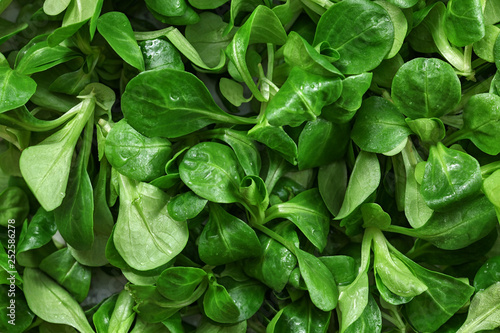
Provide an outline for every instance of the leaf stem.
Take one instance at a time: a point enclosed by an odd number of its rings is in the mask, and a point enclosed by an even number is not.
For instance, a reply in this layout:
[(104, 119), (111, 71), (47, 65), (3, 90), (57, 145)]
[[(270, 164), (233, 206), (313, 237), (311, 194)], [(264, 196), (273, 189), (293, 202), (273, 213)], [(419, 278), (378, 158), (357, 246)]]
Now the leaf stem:
[(154, 31), (144, 32), (134, 32), (135, 39), (138, 41), (153, 39), (154, 39), (165, 36), (168, 33), (175, 29), (175, 27), (168, 27), (163, 29)]
[(461, 129), (459, 130), (458, 130), (453, 133), (445, 138), (442, 142), (445, 146), (449, 147), (449, 146), (458, 141), (467, 137), (467, 136), (470, 131), (469, 130)]
[(252, 227), (262, 232), (268, 236), (282, 244), (284, 246), (291, 252), (295, 255), (296, 255), (295, 246), (280, 235), (279, 234), (263, 225), (259, 224), (252, 224)]

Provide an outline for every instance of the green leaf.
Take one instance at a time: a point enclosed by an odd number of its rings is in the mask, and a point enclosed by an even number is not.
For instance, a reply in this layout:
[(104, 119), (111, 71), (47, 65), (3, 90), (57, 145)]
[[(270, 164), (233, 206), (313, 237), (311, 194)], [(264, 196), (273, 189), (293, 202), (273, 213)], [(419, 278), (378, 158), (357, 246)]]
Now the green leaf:
[(157, 281), (157, 289), (160, 294), (169, 299), (176, 301), (182, 301), (190, 297), (198, 286), (207, 275), (205, 271), (201, 269), (192, 267), (171, 267), (162, 272)]
[(140, 49), (136, 42), (132, 28), (126, 15), (120, 12), (109, 12), (99, 17), (97, 24), (97, 28), (99, 32), (106, 40), (117, 54), (126, 62), (140, 71), (144, 71), (145, 67), (144, 60)]
[(276, 45), (281, 45), (285, 43), (286, 39), (286, 33), (277, 16), (272, 10), (264, 6), (258, 6), (243, 25), (238, 30), (229, 44), (226, 49), (226, 53), (234, 65), (244, 81), (257, 100), (266, 102), (266, 98), (257, 87), (248, 68), (246, 61), (246, 56), (249, 45), (257, 43), (272, 43)]
[(184, 70), (184, 65), (181, 57), (179, 51), (169, 42), (160, 38), (155, 38), (157, 39), (146, 40), (139, 43), (145, 65), (145, 70), (151, 70), (159, 68), (169, 68), (179, 70)]
[(486, 25), (485, 28), (485, 36), (480, 40), (475, 42), (473, 45), (474, 52), (481, 58), (489, 62), (495, 63), (494, 50), (495, 42), (500, 34), (500, 28), (493, 25)]
[(203, 305), (204, 311), (207, 317), (219, 323), (235, 323), (239, 321), (240, 311), (224, 286), (220, 285), (216, 281), (212, 281), (209, 285), (203, 299)]
[(36, 37), (28, 43), (17, 55), (15, 63), (15, 69), (18, 73), (28, 75), (46, 70), (63, 63), (81, 56), (80, 54), (64, 46), (60, 45), (51, 47), (45, 39), (43, 38)]
[(0, 67), (0, 113), (20, 107), (27, 103), (31, 97), (35, 92), (37, 85), (35, 81), (29, 77), (7, 67)]
[[(276, 291), (281, 292), (288, 282), (290, 274), (297, 264), (297, 260), (293, 253), (283, 245), (275, 240), (263, 234), (259, 234), (259, 238), (261, 245), (260, 257), (250, 258), (245, 261), (244, 268), (246, 274), (257, 279)], [(277, 225), (274, 229), (279, 235), (297, 247), (299, 246), (299, 242), (294, 225), (289, 222), (284, 222)]]
[(170, 200), (167, 206), (169, 214), (171, 217), (178, 221), (183, 221), (194, 218), (203, 210), (207, 203), (207, 200), (200, 197), (193, 193), (194, 192), (189, 191), (178, 195)]
[(141, 183), (131, 180), (120, 174), (120, 207), (113, 238), (115, 246), (122, 257), (132, 268), (143, 271), (153, 269), (167, 263), (183, 250), (188, 238), (188, 232), (186, 222), (177, 222), (168, 215), (167, 208), (168, 196), (156, 187), (145, 183)]
[(21, 188), (12, 186), (13, 187), (8, 187), (0, 193), (0, 225), (7, 228), (9, 224), (8, 220), (15, 220), (17, 225), (21, 225), (28, 216), (29, 210), (29, 206), (28, 197), (24, 191)]
[(86, 298), (89, 291), (91, 279), (91, 273), (90, 268), (80, 265), (72, 256), (68, 248), (64, 248), (53, 253), (45, 258), (40, 264), (40, 269), (54, 279), (58, 283), (72, 294), (78, 302), (82, 302)]
[(337, 311), (341, 311), (339, 316), (341, 323), (340, 332), (345, 332), (348, 327), (357, 321), (362, 315), (369, 302), (369, 288), (367, 271), (360, 273), (356, 279), (350, 284), (340, 290), (339, 302)]
[(49, 15), (54, 16), (59, 14), (63, 12), (68, 6), (71, 1), (72, 0), (45, 0), (43, 5), (43, 9), (46, 14)]
[(219, 108), (203, 83), (192, 74), (167, 68), (151, 71), (146, 71), (135, 77), (128, 83), (122, 98), (122, 106), (124, 115), (130, 125), (144, 135), (151, 137), (156, 136), (174, 138), (194, 132), (210, 124), (221, 123), (239, 124), (244, 123), (254, 123), (254, 120), (229, 115)]
[[(394, 42), (394, 28), (389, 13), (382, 7), (372, 2), (364, 0), (349, 0), (334, 4), (322, 15), (318, 23), (313, 46), (325, 41), (340, 54), (340, 59), (333, 64), (344, 74), (360, 74), (364, 72), (372, 70), (380, 64), (390, 51)], [(365, 45), (370, 45), (369, 49)]]
[(404, 263), (404, 262), (391, 252), (387, 246), (387, 241), (381, 232), (377, 232), (374, 237), (373, 241), (374, 259), (374, 272), (380, 279), (384, 286), (396, 295), (407, 298), (416, 296), (421, 294), (427, 290), (428, 286), (423, 283)]
[(246, 175), (251, 175), (258, 176), (261, 168), (261, 159), (259, 151), (254, 141), (244, 132), (226, 128), (222, 128), (204, 132), (203, 137), (212, 138), (220, 140), (228, 144), (233, 150), (238, 160)]
[(67, 112), (76, 112), (78, 113), (59, 130), (35, 146), (31, 146), (24, 150), (21, 155), (20, 164), (21, 173), (35, 196), (45, 210), (50, 211), (60, 206), (66, 194), (66, 189), (70, 172), (71, 161), (76, 143), (81, 132), (86, 124), (88, 119), (94, 110), (95, 104), (95, 98), (87, 98)]
[(426, 240), (440, 248), (448, 250), (453, 250), (465, 247), (484, 237), (494, 228), (498, 221), (497, 220), (494, 207), (485, 196), (480, 194), (459, 205), (452, 206), (454, 208), (444, 212), (434, 212), (428, 221), (421, 227), (414, 229), (410, 229), (394, 226), (388, 228), (388, 230), (399, 232)]
[(451, 43), (457, 46), (466, 46), (478, 41), (484, 37), (485, 33), (485, 26), (483, 20), (483, 11), (482, 2), (479, 0), (463, 0), (459, 1), (455, 0), (450, 0), (447, 5), (447, 8), (445, 16), (445, 29), (447, 38), (449, 39)]
[(72, 298), (68, 292), (50, 278), (40, 271), (32, 268), (26, 268), (23, 275), (24, 285), (24, 291), (28, 305), (35, 314), (42, 319), (48, 322), (60, 324), (66, 324), (71, 326), (83, 333), (92, 333), (94, 332), (88, 322), (82, 309), (78, 303)]
[(0, 19), (0, 45), (4, 43), (6, 41), (11, 37), (28, 28), (29, 25), (26, 23), (19, 23), (15, 24), (10, 21), (2, 19)]
[(327, 208), (322, 201), (318, 189), (310, 189), (299, 194), (290, 200), (282, 203), (271, 206), (266, 212), (266, 222), (280, 218), (286, 218), (296, 225), (313, 245), (321, 251), (325, 248), (327, 242), (327, 238), (329, 230), (329, 213)]
[(461, 91), (460, 82), (453, 68), (447, 63), (441, 60), (433, 58), (416, 58), (404, 64), (397, 72), (392, 83), (391, 95), (394, 102), (399, 109), (404, 115), (413, 119), (421, 118), (440, 117), (451, 111), (459, 103), (461, 96)]
[(497, 212), (497, 216), (500, 222), (500, 194), (499, 196), (500, 190), (500, 171), (497, 170), (483, 181), (483, 191), (486, 196), (495, 207)]
[(471, 196), (480, 190), (482, 183), (480, 168), (478, 161), (470, 155), (453, 149), (448, 149), (442, 143), (438, 143), (430, 148), (430, 152), (428, 160), (425, 166), (425, 171), (420, 190), (422, 196), (426, 203), (431, 209), (436, 210), (444, 209), (450, 205)]
[(382, 330), (382, 318), (380, 309), (376, 301), (370, 294), (369, 298), (368, 303), (360, 317), (344, 331), (350, 333), (363, 332), (374, 332), (380, 333)]
[[(358, 156), (349, 180), (342, 205), (335, 219), (340, 220), (348, 216), (359, 206), (378, 188), (381, 178), (380, 165), (376, 155), (372, 153), (361, 151)], [(363, 182), (359, 181), (362, 177)]]
[[(312, 333), (323, 333), (327, 331), (331, 317), (331, 312), (325, 312), (318, 309), (304, 296), (300, 300), (293, 302), (278, 312), (271, 323), (274, 325), (269, 324), (267, 332), (272, 333), (286, 332), (295, 333), (305, 332)], [(270, 326), (274, 327), (270, 330)]]
[(468, 138), (480, 149), (486, 153), (492, 155), (496, 155), (500, 153), (500, 96), (489, 94), (478, 94), (471, 97), (465, 106), (463, 113), (464, 126), (460, 132), (467, 138)]
[(352, 130), (351, 137), (356, 144), (364, 151), (378, 153), (384, 153), (389, 152), (401, 145), (411, 133), (410, 129), (406, 125), (404, 117), (393, 104), (383, 98), (374, 96), (364, 100), (363, 104), (357, 113), (356, 120)]
[(113, 311), (109, 320), (109, 324), (108, 329), (110, 332), (123, 333), (128, 333), (133, 322), (135, 318), (136, 314), (133, 310), (135, 303), (133, 298), (128, 290), (122, 290), (118, 296)]
[(497, 282), (486, 289), (477, 293), (472, 300), (470, 306), (467, 318), (463, 326), (456, 332), (458, 333), (475, 332), (494, 329), (500, 326), (500, 282)]
[(308, 290), (311, 300), (315, 306), (324, 311), (332, 311), (337, 305), (337, 301), (339, 296), (339, 292), (337, 288), (336, 283), (330, 271), (320, 259), (311, 254), (296, 248), (295, 252), (300, 270), (301, 276), (304, 280)]
[(198, 23), (186, 26), (185, 35), (186, 38), (196, 50), (207, 65), (211, 67), (217, 67), (220, 63), (225, 64), (226, 58), (224, 51), (227, 46), (231, 41), (234, 35), (234, 32), (225, 35), (224, 31), (228, 24), (223, 21), (221, 16), (215, 14), (210, 12), (202, 12), (200, 15), (200, 20)]
[(476, 289), (476, 291), (483, 291), (498, 282), (500, 282), (500, 256), (494, 256), (496, 257), (489, 258), (479, 269), (476, 274), (474, 278), (474, 286)]
[(342, 84), (340, 78), (322, 77), (324, 76), (309, 73), (298, 67), (294, 67), (286, 81), (275, 96), (270, 101), (266, 109), (266, 116), (270, 124), (274, 126), (280, 126), (289, 125), (293, 127), (299, 126), (305, 121), (313, 121), (321, 114), (321, 110), (324, 106), (332, 103), (338, 99), (342, 90)]
[(167, 16), (182, 16), (185, 12), (187, 10), (187, 6), (186, 1), (182, 0), (146, 0), (145, 2), (149, 8), (162, 15)]
[(156, 137), (150, 138), (142, 135), (129, 125), (125, 118), (114, 125), (106, 138), (105, 145), (105, 150), (106, 156), (111, 166), (124, 175), (130, 178), (140, 181), (148, 181), (161, 176), (164, 174), (164, 167), (170, 158), (172, 150), (171, 144), (167, 139)]
[(251, 318), (260, 309), (263, 304), (267, 288), (259, 282), (252, 279), (248, 279), (244, 281), (237, 281), (229, 277), (224, 277), (218, 280), (218, 282), (225, 287), (229, 295), (239, 310), (240, 314), (237, 321), (244, 321)]
[(282, 127), (276, 127), (269, 124), (265, 118), (261, 122), (248, 131), (248, 136), (251, 138), (264, 144), (268, 147), (280, 153), (286, 160), (295, 165), (297, 162), (298, 152), (296, 144), (290, 136), (286, 133)]
[(342, 123), (349, 122), (354, 116), (357, 110), (362, 106), (363, 96), (369, 88), (372, 81), (373, 73), (363, 73), (358, 75), (352, 75), (342, 80), (342, 91), (341, 95), (337, 101), (329, 106), (325, 106), (322, 112), (323, 117), (331, 121)]
[(92, 317), (94, 325), (96, 329), (97, 333), (107, 333), (109, 326), (109, 322), (119, 294), (116, 294), (111, 296), (105, 300), (100, 304), (99, 308)]
[(209, 204), (210, 212), (209, 219), (202, 232), (198, 244), (198, 249), (201, 260), (210, 265), (216, 266), (259, 255), (261, 246), (258, 238), (253, 229), (246, 223), (234, 216), (228, 213), (217, 204)]
[(296, 66), (312, 74), (334, 77), (338, 76), (343, 78), (343, 74), (334, 66), (331, 63), (326, 56), (322, 55), (295, 31), (291, 31), (284, 46), (284, 57), (286, 62), (291, 66)]
[(404, 256), (398, 253), (397, 255), (414, 273), (428, 288), (425, 292), (415, 298), (403, 307), (407, 318), (412, 326), (419, 331), (432, 332), (436, 330), (450, 318), (455, 313), (468, 302), (470, 297), (475, 289), (466, 283), (450, 276), (428, 270), (416, 264), (408, 259)]
[(345, 162), (346, 161), (340, 160), (330, 164), (320, 167), (318, 173), (318, 185), (321, 196), (324, 202), (333, 216), (335, 216), (339, 213), (346, 190), (347, 186), (347, 170)]
[(54, 218), (52, 213), (46, 212), (43, 208), (39, 208), (29, 223), (27, 229), (26, 233), (20, 237), (17, 246), (17, 252), (19, 253), (34, 249), (39, 248), (51, 241), (53, 235), (56, 233), (57, 229)]
[(188, 150), (179, 166), (179, 171), (182, 181), (195, 193), (201, 197), (214, 202), (223, 203), (231, 203), (240, 201), (239, 190), (242, 174), (242, 170), (232, 149), (222, 144), (211, 142), (202, 142)]

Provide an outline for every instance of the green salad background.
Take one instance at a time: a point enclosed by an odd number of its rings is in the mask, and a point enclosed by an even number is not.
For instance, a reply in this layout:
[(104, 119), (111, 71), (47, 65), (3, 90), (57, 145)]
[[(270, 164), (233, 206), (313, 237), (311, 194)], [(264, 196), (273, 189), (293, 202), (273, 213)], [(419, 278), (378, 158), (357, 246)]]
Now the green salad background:
[(182, 333), (323, 333), (431, 332), (450, 333), (500, 332), (500, 0), (121, 0), (0, 0), (0, 332), (61, 333)]

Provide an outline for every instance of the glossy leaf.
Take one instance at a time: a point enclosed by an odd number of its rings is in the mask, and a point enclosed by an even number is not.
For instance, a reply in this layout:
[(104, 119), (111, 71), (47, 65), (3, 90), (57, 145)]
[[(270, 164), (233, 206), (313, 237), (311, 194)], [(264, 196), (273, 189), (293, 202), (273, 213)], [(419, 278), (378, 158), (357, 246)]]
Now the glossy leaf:
[(20, 107), (27, 103), (28, 101), (35, 92), (37, 86), (34, 80), (29, 77), (7, 67), (0, 67), (0, 113)]
[(464, 113), (463, 117), (464, 121), (464, 125), (461, 131), (465, 137), (469, 138), (478, 148), (490, 155), (497, 155), (500, 151), (500, 139), (498, 130), (500, 125), (500, 97), (492, 94), (478, 94), (470, 98), (464, 109)]
[(436, 145), (431, 147), (429, 157), (425, 167), (425, 171), (420, 190), (422, 196), (426, 203), (431, 209), (438, 210), (442, 209), (452, 204), (469, 197), (479, 191), (482, 183), (480, 169), (478, 161), (468, 154), (452, 149), (448, 149), (441, 142)]
[(311, 300), (315, 306), (324, 311), (331, 311), (336, 307), (339, 294), (334, 278), (327, 267), (315, 256), (299, 249), (295, 249), (301, 276), (304, 280), (308, 290)]
[[(79, 304), (71, 297), (69, 293), (39, 270), (30, 268), (26, 268), (24, 272), (24, 291), (27, 302), (30, 308), (37, 316), (46, 321), (54, 323), (70, 325), (83, 333), (89, 333), (94, 332), (90, 326)], [(41, 298), (45, 302), (40, 302)]]
[(451, 111), (458, 103), (461, 97), (460, 82), (452, 67), (447, 63), (441, 60), (432, 58), (416, 58), (406, 63), (399, 69), (394, 78), (392, 85), (391, 95), (394, 102), (399, 109), (404, 115), (414, 119), (425, 117), (439, 117), (444, 115)]
[(288, 332), (293, 333), (305, 332), (316, 333), (326, 333), (330, 322), (331, 312), (325, 312), (316, 308), (307, 298), (304, 297), (299, 300), (288, 305), (277, 314), (272, 321), (273, 329), (269, 331), (270, 324), (268, 327), (268, 333)]
[(325, 204), (333, 216), (336, 216), (340, 210), (347, 186), (347, 169), (344, 160), (340, 160), (333, 163), (320, 167), (318, 173), (318, 185), (321, 196)]
[(256, 280), (248, 279), (244, 281), (237, 281), (229, 277), (224, 277), (217, 282), (225, 287), (229, 295), (239, 309), (240, 315), (237, 321), (243, 321), (251, 318), (261, 307), (263, 305), (266, 287)]
[[(245, 261), (244, 269), (246, 274), (257, 279), (271, 288), (279, 292), (283, 290), (289, 279), (290, 274), (297, 264), (297, 260), (293, 253), (283, 245), (275, 240), (263, 234), (258, 236), (261, 244), (261, 253), (259, 257), (254, 258), (250, 258)], [(280, 224), (274, 228), (276, 232), (297, 247), (299, 243), (293, 224), (286, 222)]]
[(27, 228), (27, 232), (23, 236), (19, 238), (19, 241), (17, 245), (17, 251), (18, 253), (34, 249), (39, 248), (46, 244), (51, 240), (53, 235), (56, 233), (57, 229), (54, 219), (53, 214), (45, 211), (43, 208), (39, 208), (29, 223)]
[(185, 155), (179, 166), (179, 174), (184, 183), (195, 193), (201, 197), (214, 202), (223, 203), (239, 202), (240, 198), (238, 193), (242, 175), (242, 170), (232, 149), (222, 144), (211, 142), (203, 142), (191, 148)]
[(285, 218), (289, 220), (297, 226), (313, 245), (322, 251), (326, 245), (329, 228), (329, 213), (322, 201), (318, 189), (312, 189), (299, 194), (287, 202), (271, 206), (266, 212), (266, 221), (270, 221), (279, 218)]
[(474, 278), (474, 286), (476, 289), (476, 291), (482, 291), (486, 289), (492, 285), (500, 281), (500, 256), (494, 256), (496, 257), (489, 258), (479, 269), (476, 274)]
[(176, 221), (168, 215), (167, 206), (168, 196), (156, 187), (145, 183), (139, 183), (120, 175), (120, 194), (121, 204), (113, 238), (116, 248), (128, 265), (137, 270), (150, 270), (165, 264), (181, 252), (187, 242), (188, 232), (186, 223)]
[(169, 299), (176, 301), (182, 301), (190, 297), (201, 282), (207, 275), (207, 273), (201, 269), (190, 267), (172, 267), (163, 271), (157, 281), (157, 289), (160, 294)]
[(270, 124), (274, 126), (279, 126), (288, 125), (295, 127), (308, 120), (313, 122), (321, 113), (321, 109), (326, 105), (333, 103), (340, 95), (342, 88), (341, 80), (338, 78), (329, 78), (309, 73), (297, 67), (292, 69), (287, 80), (269, 103), (266, 110), (266, 116)]
[(133, 310), (133, 307), (135, 304), (134, 300), (131, 295), (127, 290), (123, 290), (118, 296), (112, 313), (109, 319), (109, 323), (108, 330), (113, 332), (122, 333), (127, 333), (132, 325), (135, 318), (136, 314)]
[(380, 309), (373, 297), (369, 296), (368, 303), (363, 312), (361, 316), (352, 324), (344, 331), (350, 333), (359, 332), (376, 332), (380, 333), (382, 330), (382, 318)]
[(86, 298), (89, 291), (91, 279), (91, 272), (89, 268), (81, 265), (73, 258), (68, 248), (56, 251), (44, 259), (40, 264), (40, 269), (51, 277), (72, 294), (77, 301), (81, 302)]
[(118, 12), (109, 12), (99, 17), (97, 24), (97, 29), (119, 56), (124, 59), (124, 61), (141, 71), (145, 70), (144, 60), (142, 56), (142, 53), (135, 39), (132, 28), (128, 19), (125, 14)]
[(180, 55), (176, 48), (169, 42), (160, 38), (156, 38), (158, 39), (153, 39), (144, 41), (139, 44), (141, 50), (145, 65), (145, 70), (150, 70), (162, 68), (169, 68), (179, 70), (184, 70), (184, 65)]
[(465, 247), (486, 236), (495, 226), (497, 222), (494, 206), (490, 203), (488, 199), (482, 195), (478, 195), (450, 211), (442, 212), (434, 212), (428, 221), (421, 227), (414, 229), (409, 229), (398, 227), (391, 227), (387, 230), (392, 230), (425, 239), (440, 248), (450, 250), (459, 249)]
[(226, 128), (222, 128), (205, 132), (204, 136), (210, 138), (214, 138), (222, 141), (228, 144), (233, 150), (238, 160), (246, 175), (253, 175), (258, 176), (261, 168), (261, 158), (258, 149), (253, 140), (248, 137), (246, 133)]
[(185, 34), (186, 38), (197, 51), (206, 64), (211, 67), (217, 67), (221, 62), (225, 64), (226, 56), (224, 50), (231, 41), (235, 32), (225, 35), (224, 31), (228, 24), (224, 22), (220, 16), (209, 12), (202, 12), (200, 15), (200, 20), (198, 23), (186, 26)]
[(272, 43), (278, 45), (284, 44), (286, 40), (286, 34), (284, 29), (275, 13), (267, 7), (263, 6), (258, 6), (243, 25), (238, 30), (229, 44), (226, 49), (226, 53), (234, 65), (244, 81), (257, 100), (261, 101), (265, 101), (266, 99), (257, 87), (248, 68), (246, 61), (246, 55), (249, 45), (257, 43)]
[[(122, 98), (122, 104), (123, 112), (129, 124), (141, 133), (150, 137), (156, 136), (173, 138), (194, 132), (210, 124), (217, 123), (254, 123), (249, 119), (240, 120), (240, 118), (227, 114), (216, 105), (204, 84), (192, 74), (171, 69), (166, 68), (153, 71), (147, 71), (135, 77), (128, 83)], [(163, 87), (169, 87), (166, 91)]]
[[(360, 205), (375, 191), (379, 184), (381, 176), (380, 171), (380, 165), (376, 155), (368, 152), (361, 151), (358, 156), (347, 187), (342, 205), (335, 219), (338, 220), (345, 218), (350, 214)], [(364, 181), (363, 182), (357, 181), (358, 177), (362, 177)]]
[(127, 177), (140, 181), (148, 181), (158, 177), (164, 174), (164, 167), (170, 157), (172, 151), (170, 142), (166, 139), (157, 137), (149, 138), (142, 135), (129, 125), (126, 120), (122, 120), (113, 126), (106, 138), (105, 147), (106, 156), (112, 167)]
[(296, 66), (312, 74), (335, 77), (337, 76), (342, 77), (343, 75), (336, 67), (331, 64), (327, 57), (322, 55), (295, 31), (291, 31), (284, 47), (284, 53), (285, 61), (291, 66)]
[(399, 146), (411, 133), (404, 120), (404, 118), (393, 104), (380, 97), (370, 97), (364, 101), (362, 106), (358, 111), (351, 135), (354, 142), (363, 150), (368, 152), (381, 153), (389, 152)]
[(225, 287), (214, 281), (209, 284), (209, 286), (203, 298), (203, 305), (204, 311), (207, 317), (219, 323), (235, 323), (239, 321), (240, 311), (227, 291)]
[(171, 217), (178, 221), (184, 221), (195, 217), (203, 210), (208, 200), (201, 198), (192, 192), (186, 192), (175, 197), (170, 200), (167, 206), (169, 214)]
[(470, 306), (468, 315), (466, 320), (462, 327), (456, 333), (475, 332), (494, 329), (500, 326), (500, 283), (497, 282), (486, 289), (477, 293), (472, 300)]
[(481, 40), (485, 34), (485, 28), (483, 20), (482, 5), (481, 1), (477, 0), (460, 1), (452, 0), (447, 3), (447, 9), (445, 17), (445, 29), (447, 38), (449, 39), (451, 43), (457, 46), (465, 46)]
[[(340, 2), (334, 5), (322, 15), (317, 28), (314, 40), (314, 45), (325, 41), (340, 54), (340, 59), (333, 64), (345, 74), (360, 74), (373, 69), (379, 65), (392, 48), (394, 40), (394, 27), (387, 11), (377, 4), (363, 0), (352, 0)], [(370, 47), (366, 48), (367, 43)]]
[(256, 234), (254, 230), (246, 223), (234, 216), (228, 213), (217, 204), (210, 204), (210, 214), (209, 219), (202, 232), (198, 243), (198, 249), (200, 257), (207, 264), (215, 266), (232, 262), (246, 258), (259, 255), (261, 246)]
[(79, 136), (92, 112), (94, 111), (95, 102), (94, 98), (83, 99), (83, 101), (74, 107), (74, 111), (78, 112), (76, 116), (69, 121), (64, 127), (47, 138), (35, 146), (31, 146), (24, 150), (21, 156), (20, 163), (20, 168), (24, 178), (35, 196), (45, 210), (50, 211), (60, 206), (66, 194), (66, 188), (68, 181), (73, 152)]
[(29, 205), (28, 198), (26, 194), (21, 188), (12, 186), (7, 188), (0, 193), (0, 225), (4, 227), (8, 227), (9, 223), (7, 222), (10, 220), (15, 220), (18, 225), (24, 222), (28, 215), (29, 211)]

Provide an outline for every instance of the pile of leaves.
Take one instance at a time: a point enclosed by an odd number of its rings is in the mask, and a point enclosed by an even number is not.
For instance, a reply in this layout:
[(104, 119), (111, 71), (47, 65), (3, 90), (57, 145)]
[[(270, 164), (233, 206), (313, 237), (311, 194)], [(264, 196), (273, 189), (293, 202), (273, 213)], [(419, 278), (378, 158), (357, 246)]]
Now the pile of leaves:
[(500, 0), (288, 0), (281, 2), (266, 0), (71, 0), (19, 1), (0, 0), (0, 42), (0, 230), (0, 332), (174, 332), (312, 332), (472, 332), (493, 330), (500, 326), (500, 34)]

